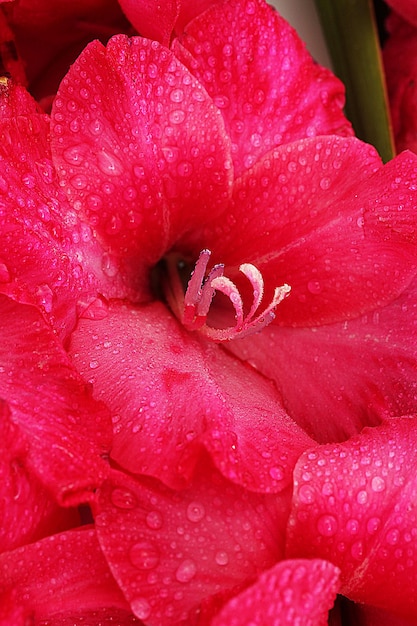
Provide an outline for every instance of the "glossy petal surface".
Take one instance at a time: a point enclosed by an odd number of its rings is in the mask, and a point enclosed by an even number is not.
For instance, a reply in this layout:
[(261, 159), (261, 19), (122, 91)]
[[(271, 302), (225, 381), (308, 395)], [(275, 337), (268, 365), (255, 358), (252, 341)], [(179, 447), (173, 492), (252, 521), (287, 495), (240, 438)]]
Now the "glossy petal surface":
[(417, 283), (416, 279), (402, 295), (386, 306), (356, 319), (341, 323), (301, 329), (279, 328), (267, 328), (260, 335), (231, 343), (228, 348), (239, 357), (252, 363), (265, 375), (273, 379), (281, 393), (286, 411), (312, 436), (323, 443), (345, 439), (359, 432), (365, 426), (377, 425), (384, 416), (394, 416), (413, 413), (417, 410), (416, 355), (417, 335)]
[(19, 439), (25, 447), (26, 465), (53, 494), (61, 504), (77, 504), (91, 498), (94, 490), (107, 473), (107, 465), (101, 456), (107, 454), (110, 447), (110, 418), (104, 406), (92, 399), (91, 392), (82, 381), (56, 337), (37, 310), (31, 306), (17, 304), (4, 296), (0, 296), (0, 360), (1, 364), (0, 387), (0, 396), (9, 403), (11, 421)]
[[(404, 153), (383, 167), (377, 154), (371, 146), (350, 138), (322, 137), (302, 141), (278, 148), (264, 158), (235, 183), (232, 203), (225, 219), (193, 232), (193, 242), (184, 244), (201, 250), (202, 243), (212, 251), (215, 262), (221, 261), (233, 268), (243, 262), (251, 262), (261, 271), (269, 289), (288, 283), (292, 292), (279, 306), (275, 323), (291, 326), (312, 326), (351, 318), (390, 301), (404, 290), (416, 273), (416, 230), (414, 222), (414, 207), (417, 201), (417, 157), (411, 153)], [(354, 167), (355, 177), (349, 176)]]
[(315, 64), (294, 30), (263, 0), (231, 1), (226, 3), (216, 4), (187, 25), (185, 33), (173, 42), (172, 49), (178, 57), (204, 85), (223, 115), (231, 140), (236, 177), (253, 165), (258, 158), (276, 146), (309, 136), (334, 133), (348, 135), (352, 134), (350, 125), (343, 115), (344, 91), (342, 84), (327, 70)]
[(229, 601), (219, 615), (214, 618), (211, 626), (294, 626), (326, 626), (328, 622), (328, 611), (332, 607), (338, 588), (338, 570), (329, 562), (317, 560), (300, 560), (283, 561), (261, 575), (256, 583)]
[(122, 474), (114, 474), (100, 489), (96, 513), (97, 530), (100, 544), (116, 579), (131, 605), (133, 612), (151, 626), (184, 623), (193, 623), (201, 602), (219, 594), (224, 596), (244, 585), (282, 556), (284, 529), (287, 519), (289, 490), (278, 496), (268, 496), (248, 492), (224, 479), (212, 466), (207, 458), (203, 458), (192, 484), (188, 489), (178, 492), (169, 490), (156, 481), (134, 481)]
[(109, 278), (101, 270), (102, 249), (94, 239), (91, 227), (81, 222), (77, 214), (69, 204), (59, 187), (49, 148), (49, 122), (47, 116), (35, 115), (22, 115), (25, 108), (34, 106), (33, 101), (19, 96), (19, 91), (12, 88), (10, 99), (5, 94), (3, 100), (6, 117), (0, 124), (0, 291), (19, 301), (33, 303), (39, 306), (64, 336), (72, 330), (74, 323), (76, 301), (84, 295), (96, 295), (99, 286), (104, 289)]
[(128, 471), (153, 475), (172, 487), (183, 487), (190, 479), (202, 445), (208, 450), (221, 472), (231, 480), (256, 491), (269, 492), (279, 491), (292, 481), (292, 469), (300, 453), (313, 443), (285, 414), (271, 384), (252, 370), (226, 354), (222, 349), (186, 332), (165, 307), (158, 303), (139, 308), (111, 302), (108, 316), (102, 320), (81, 320), (71, 342), (70, 351), (74, 364), (88, 382), (92, 384), (96, 398), (105, 402), (114, 418), (114, 436), (111, 458)]
[(417, 490), (416, 479), (416, 418), (394, 418), (375, 428), (365, 430), (358, 436), (342, 444), (322, 446), (302, 455), (295, 470), (293, 507), (288, 530), (287, 556), (295, 557), (327, 558), (341, 569), (341, 593), (355, 601), (380, 607), (408, 618), (417, 618), (416, 591), (416, 547), (417, 519), (414, 504)]
[[(12, 598), (15, 612), (22, 611), (28, 621), (31, 617), (35, 624), (61, 626), (77, 623), (78, 618), (81, 625), (85, 619), (104, 619), (103, 624), (112, 623), (111, 616), (120, 618), (120, 626), (128, 626), (137, 622), (133, 620), (127, 604), (114, 580), (98, 545), (95, 531), (91, 529), (83, 529), (52, 536), (10, 552), (0, 553), (0, 598), (7, 597), (13, 591)], [(90, 625), (99, 621), (89, 621)]]
[(35, 476), (26, 469), (25, 463), (29, 445), (19, 429), (10, 419), (10, 413), (6, 404), (3, 401), (0, 405), (0, 481), (1, 487), (0, 510), (0, 517), (2, 521), (0, 531), (0, 553), (14, 548), (79, 523), (79, 516), (75, 510), (60, 509), (52, 499), (50, 495)]
[(107, 273), (115, 276), (121, 271), (121, 279), (145, 293), (149, 277), (143, 275), (169, 248), (181, 234), (204, 219), (208, 211), (214, 216), (222, 213), (229, 198), (232, 173), (229, 140), (225, 133), (222, 117), (203, 88), (173, 54), (155, 42), (149, 40), (119, 36), (112, 39), (106, 48), (94, 41), (79, 58), (61, 84), (52, 113), (52, 150), (60, 181), (72, 203), (96, 230), (106, 250)]

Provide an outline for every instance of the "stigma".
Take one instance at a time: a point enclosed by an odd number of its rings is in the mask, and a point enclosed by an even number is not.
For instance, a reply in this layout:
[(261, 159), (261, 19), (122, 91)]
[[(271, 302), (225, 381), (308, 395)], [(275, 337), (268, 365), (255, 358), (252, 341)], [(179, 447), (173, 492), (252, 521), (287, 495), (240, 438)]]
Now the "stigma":
[[(271, 323), (275, 317), (275, 309), (290, 292), (291, 288), (286, 284), (276, 288), (271, 301), (267, 307), (261, 308), (264, 292), (264, 281), (261, 273), (256, 266), (250, 263), (240, 265), (239, 270), (248, 280), (251, 286), (253, 295), (251, 305), (245, 307), (242, 296), (237, 286), (231, 279), (224, 275), (224, 264), (216, 264), (207, 272), (211, 254), (210, 250), (205, 249), (201, 252), (185, 288), (179, 274), (180, 263), (179, 258), (168, 260), (169, 288), (165, 290), (168, 302), (175, 314), (188, 331), (197, 331), (216, 342), (222, 342), (244, 337), (260, 331)], [(216, 292), (222, 293), (230, 302), (234, 311), (234, 324), (219, 328), (209, 324), (210, 312), (213, 313), (213, 300)]]

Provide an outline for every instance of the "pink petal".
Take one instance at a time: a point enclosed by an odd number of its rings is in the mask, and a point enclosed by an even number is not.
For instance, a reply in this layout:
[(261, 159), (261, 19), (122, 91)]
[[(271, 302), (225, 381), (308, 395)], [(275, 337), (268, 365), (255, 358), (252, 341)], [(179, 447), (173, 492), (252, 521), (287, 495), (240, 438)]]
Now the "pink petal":
[(203, 457), (190, 488), (179, 492), (171, 491), (156, 481), (135, 481), (120, 473), (113, 475), (100, 489), (96, 512), (96, 522), (99, 541), (113, 573), (136, 615), (150, 625), (163, 624), (192, 623), (201, 603), (217, 596), (224, 597), (246, 585), (259, 573), (281, 558), (287, 514), (288, 490), (279, 496), (268, 496), (252, 493), (228, 482), (211, 465), (208, 459)]
[(173, 488), (181, 488), (190, 481), (202, 445), (209, 451), (216, 465), (227, 478), (251, 490), (265, 492), (279, 491), (292, 482), (292, 471), (298, 456), (313, 443), (286, 415), (272, 386), (254, 371), (228, 355), (218, 346), (198, 339), (198, 334), (187, 333), (167, 309), (160, 302), (138, 308), (125, 304), (111, 303), (108, 317), (101, 320), (82, 319), (72, 337), (70, 351), (74, 364), (88, 382), (92, 384), (96, 398), (105, 402), (114, 417), (114, 435), (111, 458), (122, 467), (135, 474), (144, 473), (158, 478)]
[(188, 24), (185, 33), (173, 42), (172, 50), (205, 87), (224, 117), (227, 131), (232, 138), (232, 150), (236, 177), (272, 148), (305, 137), (332, 133), (352, 135), (351, 125), (343, 115), (344, 87), (328, 70), (317, 65), (292, 27), (283, 20), (274, 9), (262, 0), (232, 0), (226, 3), (218, 3)]
[(212, 622), (212, 626), (295, 626), (328, 626), (328, 612), (333, 605), (338, 589), (338, 569), (328, 562), (319, 560), (299, 560), (282, 561), (269, 570), (260, 575), (257, 582), (237, 596), (231, 599)]
[(416, 534), (417, 518), (414, 503), (417, 496), (416, 474), (417, 466), (417, 441), (416, 418), (398, 418), (389, 420), (379, 427), (364, 430), (362, 434), (342, 444), (322, 446), (305, 453), (295, 469), (293, 507), (288, 529), (287, 556), (295, 557), (325, 558), (341, 569), (341, 593), (354, 601), (380, 607), (407, 618), (417, 618)]
[(14, 118), (17, 115), (31, 115), (41, 113), (40, 107), (25, 88), (3, 77), (3, 83), (0, 83), (0, 119)]
[(266, 301), (270, 301), (273, 288), (288, 283), (292, 291), (277, 309), (276, 323), (288, 325), (317, 325), (351, 318), (390, 301), (404, 290), (416, 272), (414, 210), (416, 202), (417, 156), (406, 152), (382, 167), (375, 149), (355, 139), (334, 136), (309, 139), (281, 147), (265, 157), (234, 185), (233, 201), (226, 219), (218, 220), (193, 233), (183, 247), (193, 249), (194, 256), (204, 247), (211, 249), (214, 263), (222, 262), (234, 268), (243, 262), (253, 263), (262, 273), (267, 285)]
[(384, 416), (414, 413), (417, 409), (417, 385), (416, 380), (417, 358), (417, 281), (415, 280), (401, 296), (388, 305), (354, 320), (311, 328), (267, 328), (259, 335), (230, 343), (228, 349), (241, 358), (250, 362), (266, 376), (274, 380), (281, 393), (284, 406), (290, 416), (313, 437), (323, 443), (345, 439), (357, 433), (366, 425), (377, 425)]
[(84, 51), (61, 84), (52, 115), (52, 149), (60, 180), (73, 204), (95, 229), (107, 249), (108, 273), (114, 276), (118, 274), (143, 294), (149, 295), (149, 278), (146, 273), (150, 265), (154, 264), (183, 232), (207, 219), (207, 214), (218, 215), (223, 211), (229, 197), (231, 176), (229, 146), (220, 114), (203, 88), (166, 48), (148, 40), (119, 36), (112, 39), (106, 49), (95, 41)]
[(27, 542), (32, 542), (53, 532), (58, 532), (79, 523), (79, 516), (76, 510), (60, 509), (52, 500), (49, 494), (33, 474), (29, 473), (25, 465), (28, 448), (28, 444), (17, 426), (11, 421), (7, 405), (1, 401), (0, 406), (0, 517), (2, 521), (0, 531), (0, 552), (13, 549)]
[(0, 554), (0, 585), (1, 593), (7, 595), (13, 590), (15, 610), (20, 609), (37, 624), (52, 624), (56, 626), (71, 626), (76, 623), (99, 624), (115, 623), (114, 618), (122, 620), (116, 622), (122, 626), (138, 623), (132, 618), (129, 608), (111, 574), (98, 544), (95, 531), (91, 529), (83, 529), (52, 536), (10, 552)]
[(11, 420), (26, 449), (26, 466), (53, 494), (59, 503), (67, 505), (78, 504), (92, 498), (94, 490), (107, 473), (108, 467), (103, 458), (109, 451), (111, 438), (109, 415), (103, 405), (93, 400), (90, 391), (82, 381), (54, 333), (44, 321), (39, 312), (32, 306), (17, 304), (4, 296), (0, 296), (0, 360), (3, 365), (0, 377), (0, 396), (9, 403)]
[(140, 35), (159, 42), (168, 47), (170, 42), (172, 33), (178, 17), (181, 0), (166, 0), (162, 3), (157, 0), (119, 0), (119, 3), (128, 19), (134, 26)]
[(0, 123), (0, 291), (19, 301), (37, 304), (64, 337), (73, 327), (75, 318), (75, 306), (78, 299), (84, 296), (95, 296), (99, 287), (105, 289), (109, 279), (102, 271), (101, 265), (103, 253), (101, 246), (95, 240), (91, 227), (81, 222), (76, 212), (71, 208), (59, 187), (48, 144), (49, 124), (47, 116), (21, 114), (27, 100), (18, 90), (11, 89), (12, 102), (6, 105), (7, 111), (17, 113)]

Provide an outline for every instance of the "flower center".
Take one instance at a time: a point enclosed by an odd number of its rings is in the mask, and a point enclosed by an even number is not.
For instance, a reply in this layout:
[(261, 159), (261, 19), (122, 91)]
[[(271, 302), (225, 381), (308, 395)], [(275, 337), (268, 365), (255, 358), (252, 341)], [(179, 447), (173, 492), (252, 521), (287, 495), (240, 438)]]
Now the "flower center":
[[(166, 259), (168, 270), (168, 280), (164, 286), (164, 293), (171, 308), (177, 317), (188, 330), (197, 330), (214, 341), (225, 341), (246, 336), (259, 331), (271, 323), (275, 316), (275, 309), (278, 305), (290, 292), (290, 286), (285, 284), (280, 287), (275, 288), (272, 300), (268, 306), (259, 312), (264, 292), (264, 282), (261, 272), (253, 265), (249, 263), (243, 263), (238, 269), (250, 282), (253, 293), (253, 298), (249, 309), (246, 314), (243, 300), (240, 291), (234, 282), (224, 275), (224, 264), (216, 264), (207, 272), (211, 252), (206, 249), (201, 252), (189, 279), (184, 279), (185, 263), (176, 255), (171, 255)], [(209, 319), (227, 317), (223, 315), (215, 315), (213, 300), (216, 292), (223, 294), (230, 302), (234, 311), (234, 324), (223, 327), (217, 327), (209, 323)]]

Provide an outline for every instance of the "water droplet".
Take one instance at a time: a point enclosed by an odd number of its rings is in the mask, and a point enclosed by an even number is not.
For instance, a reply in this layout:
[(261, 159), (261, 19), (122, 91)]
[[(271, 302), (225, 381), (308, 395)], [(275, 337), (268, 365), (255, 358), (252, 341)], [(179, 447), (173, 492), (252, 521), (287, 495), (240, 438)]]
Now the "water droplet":
[(400, 533), (398, 529), (394, 528), (392, 528), (387, 532), (386, 536), (386, 540), (389, 545), (396, 545), (398, 542), (400, 537)]
[(282, 481), (284, 478), (284, 471), (282, 467), (280, 466), (274, 466), (276, 467), (272, 467), (269, 469), (269, 473), (272, 479), (276, 481)]
[(376, 517), (373, 517), (368, 520), (367, 525), (367, 530), (369, 534), (374, 534), (379, 529), (380, 525), (380, 519)]
[(190, 521), (195, 522), (195, 523), (200, 521), (204, 518), (205, 514), (205, 509), (203, 505), (197, 502), (191, 502), (187, 507), (186, 513), (187, 517)]
[(179, 582), (186, 583), (190, 581), (196, 575), (197, 569), (195, 563), (189, 559), (185, 559), (179, 566), (175, 573), (176, 578)]
[(11, 280), (11, 276), (8, 268), (4, 262), (0, 260), (0, 282), (2, 283), (6, 283), (10, 281)]
[(97, 155), (97, 159), (98, 165), (100, 169), (104, 174), (116, 176), (121, 174), (123, 171), (123, 165), (121, 161), (113, 154), (107, 152), (102, 149)]
[(146, 519), (146, 523), (150, 529), (155, 529), (153, 530), (160, 529), (163, 525), (163, 518), (160, 512), (158, 511), (152, 511), (147, 514)]
[(144, 598), (140, 598), (133, 599), (130, 604), (133, 612), (138, 618), (142, 620), (146, 619), (150, 616), (151, 612), (151, 607), (148, 601)]
[(320, 293), (322, 289), (319, 281), (315, 280), (310, 280), (307, 285), (307, 288), (309, 292), (315, 295)]
[(147, 541), (142, 541), (133, 545), (129, 553), (130, 560), (137, 569), (146, 570), (152, 569), (156, 567), (160, 560), (160, 553), (157, 546)]
[(307, 485), (304, 485), (300, 487), (299, 492), (299, 498), (302, 503), (307, 504), (311, 504), (314, 500), (314, 489)]
[(384, 491), (385, 487), (385, 481), (382, 477), (376, 476), (372, 479), (371, 483), (371, 487), (374, 492), (379, 492)]
[(363, 556), (363, 545), (362, 541), (357, 541), (351, 545), (351, 554), (354, 559), (361, 560)]
[(130, 491), (125, 489), (117, 488), (112, 491), (111, 498), (112, 503), (118, 508), (123, 509), (134, 509), (137, 505), (137, 500), (135, 495)]
[(319, 183), (322, 190), (327, 190), (330, 186), (330, 179), (326, 177), (325, 177), (321, 179), (320, 183)]
[(336, 518), (331, 515), (323, 515), (318, 518), (317, 524), (317, 529), (320, 535), (327, 537), (330, 537), (336, 534), (338, 528), (338, 524)]
[(224, 566), (228, 564), (229, 560), (228, 554), (224, 551), (220, 551), (216, 553), (215, 558), (215, 562), (220, 566)]
[(368, 498), (368, 493), (364, 490), (360, 490), (362, 491), (359, 491), (356, 498), (358, 503), (360, 504), (364, 504), (367, 502)]
[(90, 360), (89, 367), (92, 369), (96, 369), (99, 365), (98, 361), (94, 360), (92, 360), (91, 362)]
[(46, 312), (49, 313), (52, 311), (53, 305), (54, 295), (50, 287), (46, 284), (42, 284), (37, 288), (36, 293), (39, 299), (40, 303), (43, 307)]
[(169, 119), (172, 124), (181, 124), (185, 119), (185, 113), (183, 110), (179, 109), (178, 110), (174, 110), (169, 113)]
[(102, 270), (107, 276), (111, 278), (117, 275), (118, 271), (117, 261), (115, 257), (108, 253), (104, 253), (102, 257)]
[(183, 161), (178, 164), (177, 169), (178, 175), (181, 177), (187, 177), (191, 176), (193, 172), (193, 168), (191, 163), (187, 161)]
[(84, 319), (99, 320), (106, 318), (108, 315), (108, 302), (101, 298), (95, 298), (89, 302), (83, 302), (79, 301), (77, 304), (77, 310), (80, 318)]

